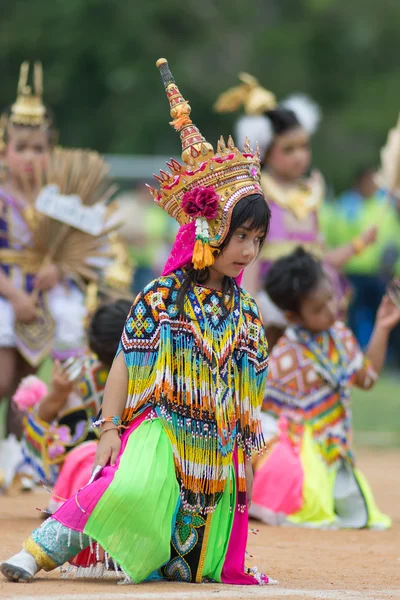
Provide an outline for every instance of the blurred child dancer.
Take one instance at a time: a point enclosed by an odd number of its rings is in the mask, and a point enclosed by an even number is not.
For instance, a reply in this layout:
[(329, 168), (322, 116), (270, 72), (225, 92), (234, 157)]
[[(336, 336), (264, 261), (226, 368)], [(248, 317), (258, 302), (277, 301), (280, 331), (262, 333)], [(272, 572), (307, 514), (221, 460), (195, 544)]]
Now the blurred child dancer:
[[(80, 352), (84, 342), (84, 317), (85, 311), (83, 293), (70, 281), (61, 279), (61, 274), (54, 264), (42, 265), (32, 246), (31, 222), (33, 209), (28, 203), (24, 192), (23, 179), (33, 175), (36, 163), (43, 166), (48, 158), (55, 138), (55, 125), (50, 109), (42, 103), (42, 70), (39, 62), (34, 65), (34, 90), (27, 86), (29, 63), (22, 63), (17, 100), (1, 117), (1, 154), (6, 171), (0, 189), (0, 398), (11, 398), (21, 378), (35, 371), (38, 364), (48, 353), (53, 343), (54, 332), (48, 331), (45, 336), (39, 326), (33, 343), (34, 347), (24, 348), (24, 341), (15, 334), (15, 322), (30, 323), (37, 318), (37, 304), (31, 294), (34, 289), (38, 292), (40, 301), (50, 312), (56, 324), (54, 345), (63, 350), (59, 358), (66, 358)], [(21, 436), (21, 418), (9, 405), (8, 431)]]
[(266, 289), (273, 302), (282, 310), (289, 324), (285, 334), (273, 349), (270, 359), (270, 370), (263, 407), (263, 411), (280, 418), (280, 439), (270, 443), (272, 450), (256, 464), (251, 515), (271, 524), (290, 524), (314, 527), (376, 528), (383, 529), (390, 527), (391, 519), (378, 510), (368, 483), (356, 466), (352, 446), (352, 429), (350, 396), (353, 385), (368, 390), (373, 386), (384, 363), (390, 332), (400, 320), (400, 309), (385, 295), (378, 311), (374, 331), (364, 357), (353, 334), (345, 325), (337, 320), (337, 302), (330, 283), (320, 262), (302, 249), (298, 249), (292, 254), (277, 261), (267, 274)]
[(342, 311), (346, 311), (349, 287), (337, 273), (348, 260), (375, 240), (376, 228), (369, 229), (344, 247), (326, 251), (319, 223), (319, 212), (326, 193), (322, 175), (316, 171), (309, 172), (312, 158), (310, 144), (310, 138), (317, 128), (320, 118), (319, 108), (306, 96), (296, 95), (278, 103), (275, 95), (260, 86), (255, 78), (247, 74), (240, 74), (242, 84), (222, 94), (215, 105), (218, 112), (231, 112), (243, 105), (246, 114), (237, 121), (237, 138), (241, 144), (247, 136), (254, 147), (258, 141), (262, 159), (262, 186), (265, 197), (271, 208), (271, 227), (267, 243), (264, 247), (257, 262), (245, 275), (244, 287), (257, 296), (263, 316), (270, 348), (274, 345), (286, 326), (284, 315), (271, 301), (263, 288), (266, 274), (275, 260), (290, 253), (299, 245), (320, 258), (324, 258), (325, 267), (330, 274)]
[[(1, 572), (12, 581), (30, 581), (40, 569), (51, 570), (83, 551), (88, 566), (100, 558), (99, 546), (104, 550), (105, 567), (112, 564), (129, 579), (137, 583), (152, 577), (199, 583), (207, 579), (223, 583), (251, 585), (269, 582), (266, 576), (244, 567), (248, 525), (248, 506), (252, 482), (251, 454), (263, 448), (259, 414), (267, 376), (267, 343), (255, 302), (236, 283), (244, 268), (255, 259), (267, 235), (270, 213), (260, 188), (259, 156), (246, 145), (242, 154), (231, 140), (219, 142), (217, 154), (189, 118), (191, 109), (178, 90), (164, 58), (157, 62), (166, 91), (175, 129), (181, 133), (183, 166), (173, 159), (169, 165), (171, 173), (160, 171), (160, 190), (151, 190), (157, 203), (182, 225), (162, 276), (150, 284), (138, 295), (125, 326), (119, 351), (108, 377), (100, 423), (101, 435), (95, 463), (101, 473), (30, 536), (21, 552), (1, 565)], [(78, 555), (74, 563), (83, 567)]]
[(43, 481), (46, 485), (55, 486), (48, 510), (52, 512), (61, 505), (60, 499), (68, 499), (85, 484), (90, 478), (97, 447), (97, 435), (92, 426), (100, 410), (107, 376), (118, 348), (125, 321), (130, 309), (130, 303), (125, 300), (118, 300), (98, 308), (92, 317), (88, 330), (88, 350), (84, 356), (66, 362), (62, 365), (55, 363), (50, 389), (36, 377), (29, 377), (22, 380), (13, 399), (26, 414), (21, 445), (25, 463), (20, 472), (28, 467), (36, 481)]

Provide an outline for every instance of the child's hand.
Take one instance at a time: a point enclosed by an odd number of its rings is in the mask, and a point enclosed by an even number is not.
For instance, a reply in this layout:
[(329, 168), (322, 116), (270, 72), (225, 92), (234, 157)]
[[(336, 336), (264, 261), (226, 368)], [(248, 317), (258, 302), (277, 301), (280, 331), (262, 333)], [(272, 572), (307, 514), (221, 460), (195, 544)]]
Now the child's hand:
[(114, 427), (107, 429), (103, 429), (97, 450), (94, 465), (94, 469), (98, 466), (105, 467), (109, 461), (111, 466), (115, 465), (121, 446), (121, 442), (118, 429)]
[(376, 320), (376, 326), (389, 332), (400, 322), (400, 307), (397, 307), (388, 296), (385, 295), (382, 300), (377, 313)]
[(373, 226), (363, 232), (360, 237), (365, 246), (368, 246), (376, 242), (378, 232), (378, 228), (375, 226)]
[(61, 366), (59, 362), (55, 362), (51, 384), (51, 392), (60, 402), (64, 402), (72, 391), (75, 383), (70, 381), (66, 372)]
[(58, 268), (55, 264), (50, 264), (41, 268), (38, 274), (35, 279), (34, 287), (39, 291), (48, 291), (56, 286), (60, 279), (60, 272)]
[(57, 417), (58, 413), (62, 410), (67, 400), (69, 395), (72, 391), (74, 386), (73, 382), (69, 381), (66, 371), (61, 367), (60, 362), (55, 361), (49, 392), (40, 402), (38, 410), (38, 417), (42, 420), (49, 423), (53, 421)]
[(15, 315), (16, 320), (22, 323), (30, 323), (36, 319), (37, 313), (35, 301), (30, 295), (20, 289), (13, 297), (11, 300), (11, 302)]

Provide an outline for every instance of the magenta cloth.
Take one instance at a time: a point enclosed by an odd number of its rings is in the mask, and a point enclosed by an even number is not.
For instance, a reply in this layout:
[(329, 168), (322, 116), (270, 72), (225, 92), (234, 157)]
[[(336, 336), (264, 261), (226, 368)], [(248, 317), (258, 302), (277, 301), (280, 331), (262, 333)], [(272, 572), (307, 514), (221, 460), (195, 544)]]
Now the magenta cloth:
[(162, 273), (162, 276), (166, 276), (177, 270), (189, 265), (192, 261), (196, 234), (196, 226), (195, 221), (191, 221), (191, 222), (180, 227), (173, 246)]
[(96, 505), (111, 483), (119, 466), (120, 460), (128, 441), (130, 434), (145, 420), (151, 409), (150, 407), (134, 419), (128, 429), (125, 430), (121, 437), (121, 448), (116, 462), (114, 466), (107, 465), (102, 471), (99, 477), (89, 485), (85, 486), (54, 513), (52, 517), (64, 525), (74, 530), (83, 532), (87, 522)]
[(294, 447), (287, 434), (287, 420), (282, 416), (279, 422), (280, 436), (278, 443), (273, 447), (266, 460), (254, 475), (253, 496), (253, 508), (257, 509), (257, 513), (262, 519), (262, 512), (273, 513), (277, 515), (290, 515), (299, 510), (303, 503), (303, 491), (304, 473), (300, 458), (300, 447)]
[(98, 444), (95, 440), (84, 443), (70, 451), (67, 455), (57, 480), (53, 489), (52, 498), (52, 502), (58, 502), (60, 498), (66, 500), (70, 499), (73, 495), (86, 485), (91, 478), (93, 466)]
[[(191, 222), (180, 227), (173, 246), (163, 270), (162, 276), (166, 276), (177, 270), (187, 266), (192, 263), (193, 254), (196, 236), (196, 226), (195, 221), (191, 221)], [(243, 271), (235, 280), (240, 287), (243, 276)]]
[[(245, 559), (247, 543), (249, 521), (248, 516), (248, 511), (247, 506), (244, 512), (240, 512), (236, 505), (234, 516), (233, 524), (225, 559), (221, 574), (221, 581), (226, 584), (239, 585), (258, 585), (257, 579), (252, 575), (245, 573)], [(237, 477), (238, 471), (237, 448), (233, 456), (235, 471)], [(263, 582), (268, 584), (268, 577), (263, 574)]]
[[(123, 434), (121, 438), (121, 449), (116, 463), (113, 467), (107, 466), (103, 469), (99, 477), (92, 483), (83, 487), (60, 508), (52, 517), (64, 525), (76, 531), (83, 531), (92, 512), (101, 497), (112, 482), (128, 440), (132, 432), (140, 426), (151, 411), (150, 407), (132, 421), (130, 426)], [(245, 560), (248, 530), (248, 509), (241, 513), (236, 506), (231, 534), (221, 576), (222, 583), (237, 585), (257, 585), (258, 581), (255, 577), (244, 572), (245, 568)], [(79, 567), (87, 567), (94, 563), (97, 559), (90, 549), (86, 548), (73, 558), (72, 565)], [(238, 475), (237, 449), (234, 454), (234, 465), (236, 476)], [(267, 584), (268, 578), (263, 574), (263, 582)]]

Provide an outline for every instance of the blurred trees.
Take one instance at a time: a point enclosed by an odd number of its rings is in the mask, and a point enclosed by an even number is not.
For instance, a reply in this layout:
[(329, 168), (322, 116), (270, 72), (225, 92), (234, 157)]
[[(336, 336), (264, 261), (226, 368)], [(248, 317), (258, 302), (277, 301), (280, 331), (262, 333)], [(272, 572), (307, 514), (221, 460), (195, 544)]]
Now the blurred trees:
[(324, 121), (314, 140), (314, 162), (339, 189), (348, 183), (354, 169), (363, 163), (375, 163), (388, 128), (395, 124), (400, 107), (400, 88), (399, 41), (400, 3), (396, 0), (264, 0), (241, 1), (221, 0), (71, 0), (0, 0), (2, 15), (0, 26), (0, 104), (5, 105), (14, 99), (20, 62), (25, 59), (42, 59), (45, 69), (45, 98), (55, 109), (64, 144), (92, 147), (104, 152), (178, 154), (178, 137), (168, 125), (168, 107), (155, 66), (156, 58), (166, 56), (183, 95), (192, 101), (194, 121), (213, 144), (219, 135), (231, 132), (235, 116), (214, 115), (211, 108), (218, 94), (237, 82), (236, 73), (242, 70), (253, 74), (280, 98), (296, 91), (307, 92), (322, 106)]

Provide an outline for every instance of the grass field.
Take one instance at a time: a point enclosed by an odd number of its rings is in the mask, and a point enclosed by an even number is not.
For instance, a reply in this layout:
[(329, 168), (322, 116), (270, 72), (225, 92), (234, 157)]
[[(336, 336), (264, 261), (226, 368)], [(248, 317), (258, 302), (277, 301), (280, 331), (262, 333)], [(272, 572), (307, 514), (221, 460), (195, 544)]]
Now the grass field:
[(400, 447), (400, 376), (396, 376), (392, 374), (385, 374), (378, 381), (373, 389), (369, 391), (354, 390), (353, 399), (353, 420), (355, 432), (355, 442), (363, 445), (368, 445), (388, 447), (393, 446)]

